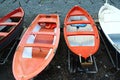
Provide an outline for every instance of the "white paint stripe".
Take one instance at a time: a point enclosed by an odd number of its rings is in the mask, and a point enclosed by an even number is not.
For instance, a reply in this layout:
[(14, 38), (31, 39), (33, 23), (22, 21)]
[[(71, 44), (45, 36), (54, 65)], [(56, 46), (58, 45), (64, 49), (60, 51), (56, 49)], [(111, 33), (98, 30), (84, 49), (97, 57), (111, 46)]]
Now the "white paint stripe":
[(53, 49), (50, 49), (46, 57), (45, 56), (45, 60), (48, 59), (48, 58), (52, 52)]
[[(56, 38), (56, 34), (55, 36), (54, 34), (53, 45), (55, 45)], [(55, 35), (57, 31), (57, 28), (55, 28), (54, 31)]]
[(56, 41), (56, 36), (54, 36), (53, 43), (54, 46)]

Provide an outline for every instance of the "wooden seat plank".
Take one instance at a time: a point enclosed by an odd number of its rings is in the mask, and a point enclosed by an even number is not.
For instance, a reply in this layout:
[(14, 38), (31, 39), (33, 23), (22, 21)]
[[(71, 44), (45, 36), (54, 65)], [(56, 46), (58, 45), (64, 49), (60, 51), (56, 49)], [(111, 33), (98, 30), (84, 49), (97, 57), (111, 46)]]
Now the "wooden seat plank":
[(37, 35), (55, 35), (55, 33), (53, 32), (33, 32), (30, 34)]
[(5, 23), (0, 23), (0, 26), (15, 26), (19, 23), (15, 22), (3, 22)]
[(30, 44), (25, 44), (24, 47), (38, 47), (49, 48), (53, 48), (53, 45), (51, 44), (46, 44), (36, 43), (32, 44), (28, 43)]
[(90, 31), (82, 31), (80, 32), (67, 32), (67, 36), (80, 35), (94, 35), (94, 32)]
[(0, 32), (0, 36), (3, 36), (4, 37), (8, 35), (8, 33), (6, 32)]
[(9, 17), (22, 17), (22, 13), (20, 12), (15, 14), (14, 14), (11, 16)]
[(92, 22), (88, 21), (70, 21), (72, 22), (67, 22), (67, 25), (74, 24), (90, 24)]

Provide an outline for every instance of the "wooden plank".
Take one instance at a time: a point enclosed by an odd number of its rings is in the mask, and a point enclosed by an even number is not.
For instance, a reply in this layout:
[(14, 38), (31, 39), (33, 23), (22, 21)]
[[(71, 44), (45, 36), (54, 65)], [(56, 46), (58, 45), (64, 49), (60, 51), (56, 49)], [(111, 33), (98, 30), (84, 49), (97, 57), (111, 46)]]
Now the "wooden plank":
[(3, 36), (4, 37), (8, 35), (8, 33), (6, 32), (0, 32), (0, 36)]
[(90, 24), (90, 21), (70, 21), (72, 22), (67, 22), (67, 25), (74, 24)]
[(25, 44), (24, 47), (36, 47), (49, 48), (53, 48), (54, 45), (50, 44), (46, 44), (36, 43), (32, 44), (28, 43), (30, 44)]
[(35, 35), (55, 35), (55, 33), (53, 32), (33, 32), (30, 34)]
[(52, 19), (44, 18), (38, 21), (41, 22), (47, 22), (52, 23), (56, 23), (56, 19)]
[(19, 23), (15, 22), (3, 22), (5, 23), (0, 23), (0, 26), (15, 26)]
[(67, 36), (80, 35), (94, 35), (94, 32), (90, 31), (82, 31), (80, 32), (67, 32)]
[(70, 16), (84, 16), (86, 15), (82, 13), (79, 13), (75, 14), (70, 14)]
[(11, 16), (9, 17), (22, 17), (22, 13), (20, 12), (15, 14), (14, 14)]

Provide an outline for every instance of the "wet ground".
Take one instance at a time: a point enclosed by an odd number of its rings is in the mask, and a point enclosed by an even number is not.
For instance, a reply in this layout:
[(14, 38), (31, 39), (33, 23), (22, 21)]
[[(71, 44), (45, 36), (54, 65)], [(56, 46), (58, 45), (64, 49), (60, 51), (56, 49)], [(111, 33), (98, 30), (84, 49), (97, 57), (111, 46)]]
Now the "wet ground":
[[(79, 72), (71, 74), (70, 73), (68, 70), (68, 61), (67, 48), (66, 43), (65, 43), (62, 29), (61, 30), (61, 36), (59, 46), (55, 56), (51, 62), (46, 69), (37, 76), (36, 75), (35, 80), (120, 80), (120, 71), (117, 71), (116, 68), (114, 68), (113, 64), (112, 64), (102, 40), (101, 41), (100, 47), (97, 53), (94, 55), (95, 57), (98, 68), (98, 72), (95, 74), (81, 73)], [(60, 15), (61, 27), (61, 29), (63, 26), (64, 18), (69, 9), (75, 5), (78, 5), (82, 7), (88, 11), (94, 18), (95, 19), (97, 19), (97, 14), (99, 10), (99, 9), (103, 4), (106, 1), (102, 0), (86, 0), (88, 1), (82, 0), (44, 0), (6, 0), (0, 0), (0, 9), (1, 7), (0, 17), (4, 16), (7, 13), (16, 8), (20, 6), (22, 6), (25, 11), (25, 15), (24, 24), (25, 27), (28, 27), (37, 14), (42, 13), (57, 13)], [(12, 72), (12, 60), (14, 53), (12, 53), (9, 58), (7, 62), (3, 65), (0, 65), (0, 80), (14, 80), (14, 78)], [(109, 0), (109, 3), (119, 8), (120, 8), (119, 1), (120, 0), (113, 1), (115, 0)]]

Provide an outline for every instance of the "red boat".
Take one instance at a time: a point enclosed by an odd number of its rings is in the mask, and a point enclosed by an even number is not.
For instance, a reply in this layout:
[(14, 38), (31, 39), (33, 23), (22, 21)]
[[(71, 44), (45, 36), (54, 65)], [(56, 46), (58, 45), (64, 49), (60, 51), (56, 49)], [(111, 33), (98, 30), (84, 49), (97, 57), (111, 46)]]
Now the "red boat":
[(22, 22), (23, 22), (24, 12), (22, 8), (20, 7), (16, 9), (5, 16), (1, 18), (0, 19), (0, 50), (2, 50), (12, 41), (18, 36), (19, 36), (23, 29)]
[(79, 56), (84, 57), (82, 58), (86, 59), (90, 56), (94, 54), (95, 54), (99, 47), (100, 41), (100, 40), (97, 28), (92, 18), (87, 11), (86, 11), (82, 8), (76, 5), (76, 6), (73, 7), (67, 14), (65, 18), (64, 25), (64, 34), (65, 40), (69, 49), (74, 53)]
[(60, 35), (60, 29), (59, 16), (55, 14), (41, 14), (37, 16), (32, 23), (28, 28), (24, 35), (23, 36), (18, 46), (14, 56), (13, 63), (13, 73), (16, 80), (28, 80), (35, 77), (38, 74), (45, 69), (45, 68), (50, 62), (54, 56), (58, 46)]

